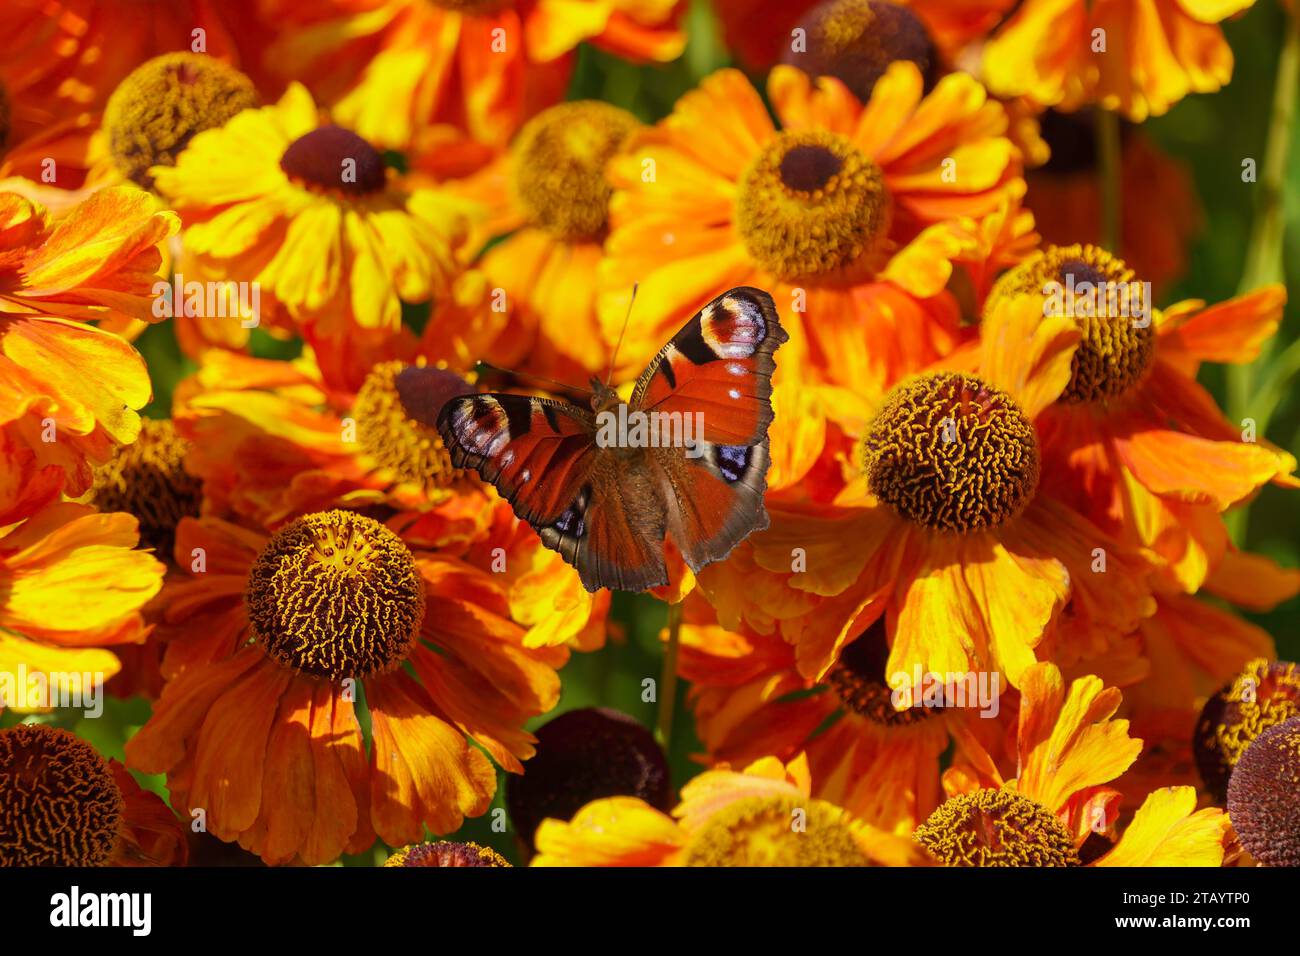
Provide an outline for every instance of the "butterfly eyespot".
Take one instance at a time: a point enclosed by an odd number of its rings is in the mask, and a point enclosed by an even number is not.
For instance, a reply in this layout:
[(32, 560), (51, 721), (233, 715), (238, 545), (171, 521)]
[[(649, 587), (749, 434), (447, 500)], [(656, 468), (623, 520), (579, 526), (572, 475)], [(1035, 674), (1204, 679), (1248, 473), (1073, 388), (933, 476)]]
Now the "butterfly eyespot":
[(715, 446), (715, 463), (724, 479), (730, 483), (735, 483), (744, 477), (749, 468), (753, 452), (752, 448), (748, 446), (721, 446)]

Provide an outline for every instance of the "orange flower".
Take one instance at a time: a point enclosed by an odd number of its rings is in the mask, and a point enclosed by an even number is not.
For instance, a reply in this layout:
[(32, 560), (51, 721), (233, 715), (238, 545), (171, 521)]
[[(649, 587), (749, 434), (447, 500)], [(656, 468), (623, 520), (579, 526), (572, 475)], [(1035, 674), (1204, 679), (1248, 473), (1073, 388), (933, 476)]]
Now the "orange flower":
[[(358, 389), (331, 386), (309, 352), (292, 364), (215, 351), (206, 354), (200, 371), (177, 390), (177, 429), (191, 441), (186, 466), (202, 479), (210, 513), (235, 513), (271, 528), (309, 512), (349, 506), (391, 516), (407, 536), (427, 546), (493, 566), (510, 605), (513, 619), (527, 628), (526, 647), (568, 644), (587, 651), (603, 644), (610, 593), (588, 594), (574, 570), (540, 540), (490, 488), (454, 469), (431, 422), (447, 397), (470, 389), (456, 373), (426, 364), (420, 350), (399, 338), (385, 350), (390, 357), (377, 361)], [(190, 556), (179, 552), (177, 560), (186, 564)]]
[(987, 752), (973, 736), (966, 738), (966, 752), (943, 776), (949, 799), (915, 832), (916, 839), (945, 864), (962, 866), (1075, 865), (1081, 862), (1101, 866), (1220, 866), (1229, 832), (1227, 816), (1219, 809), (1196, 810), (1196, 791), (1190, 787), (1168, 787), (1150, 792), (1116, 842), (1108, 836), (1118, 819), (1120, 794), (1109, 786), (1133, 764), (1143, 743), (1128, 735), (1128, 721), (1114, 719), (1122, 694), (1091, 675), (1074, 681), (1066, 688), (1058, 667), (1039, 662), (1024, 674), (1011, 777), (999, 769), (998, 754)]
[(697, 597), (691, 601), (681, 635), (681, 674), (691, 682), (691, 700), (698, 734), (713, 762), (743, 766), (767, 752), (783, 760), (805, 751), (814, 781), (812, 795), (842, 807), (861, 821), (889, 832), (908, 834), (941, 802), (940, 759), (951, 742), (950, 722), (968, 719), (964, 712), (917, 708), (898, 712), (892, 704), (885, 664), (888, 653), (883, 618), (879, 618), (847, 645), (822, 684), (799, 674), (794, 648), (776, 634), (763, 635), (744, 625), (736, 632), (725, 630)]
[[(577, 812), (571, 821), (545, 820), (537, 830), (534, 866), (822, 866), (927, 865), (927, 855), (908, 840), (871, 828), (840, 807), (811, 795), (812, 789), (807, 760), (801, 754), (786, 764), (771, 756), (754, 762), (739, 773), (723, 767), (701, 773), (682, 788), (682, 799), (670, 817), (636, 797), (613, 797), (592, 801)], [(802, 819), (803, 830), (791, 825)]]
[(304, 79), (322, 99), (332, 104), (337, 118), (377, 145), (421, 152), (433, 150), (445, 173), (465, 175), (507, 144), (522, 123), (539, 110), (562, 99), (572, 68), (572, 50), (584, 39), (636, 60), (672, 60), (683, 50), (685, 37), (673, 27), (681, 5), (677, 0), (597, 0), (576, 4), (561, 0), (526, 0), (484, 3), (467, 0), (335, 0), (306, 6), (289, 0), (263, 0), (263, 13), (285, 27), (267, 59), (289, 77)]
[(597, 272), (602, 259), (611, 190), (605, 178), (607, 162), (641, 124), (628, 112), (598, 101), (567, 102), (548, 108), (527, 123), (509, 150), (473, 177), (455, 186), (458, 192), (491, 210), (484, 238), (507, 237), (489, 247), (478, 264), (498, 301), (483, 306), (504, 308), (505, 322), (491, 349), (483, 357), (499, 365), (577, 384), (607, 371), (610, 351), (597, 317)]
[[(118, 659), (106, 647), (143, 641), (147, 633), (141, 611), (162, 585), (164, 567), (148, 553), (137, 550), (137, 521), (127, 513), (99, 514), (86, 505), (58, 500), (62, 476), (56, 465), (40, 466), (31, 450), (16, 446), (0, 431), (0, 451), (6, 464), (0, 489), (0, 682), (14, 693), (0, 694), (0, 710), (7, 706), (22, 712), (47, 711), (55, 700), (69, 700), (88, 693), (119, 670)], [(33, 699), (24, 676), (42, 675), (43, 688)]]
[[(525, 648), (523, 628), (510, 621), (505, 589), (493, 574), (458, 557), (410, 544), (390, 528), (357, 513), (334, 510), (307, 515), (270, 534), (211, 518), (181, 522), (176, 553), (196, 556), (191, 579), (173, 594), (167, 614), (169, 624), (185, 626), (185, 635), (169, 642), (164, 668), (170, 679), (147, 725), (127, 743), (128, 764), (149, 773), (166, 773), (174, 806), (205, 809), (208, 831), (256, 853), (269, 863), (322, 863), (369, 848), (376, 835), (394, 847), (421, 841), (426, 828), (442, 835), (487, 810), (497, 783), (490, 757), (509, 772), (520, 772), (535, 742), (522, 723), (554, 706), (560, 693), (556, 670), (568, 657), (564, 648)], [(361, 700), (369, 716), (370, 742), (367, 748), (358, 713)], [(345, 623), (322, 629), (325, 620)]]
[(0, 11), (0, 99), (7, 100), (11, 119), (9, 146), (53, 125), (101, 109), (119, 82), (142, 62), (165, 52), (182, 51), (203, 52), (249, 70), (256, 67), (267, 31), (253, 15), (254, 0), (224, 0), (219, 4), (196, 0), (154, 5), (143, 15), (136, 0), (9, 0)]
[(1107, 110), (1119, 110), (1136, 123), (1163, 113), (1189, 93), (1216, 91), (1231, 78), (1234, 58), (1218, 23), (1253, 6), (1254, 0), (1110, 0), (1094, 4), (1084, 0), (1024, 0), (998, 28), (983, 49), (983, 74), (989, 89), (999, 96), (1027, 96), (1041, 105), (1073, 110), (1087, 103), (1097, 103)]
[(946, 76), (927, 97), (915, 64), (892, 63), (864, 107), (839, 81), (825, 77), (815, 85), (797, 68), (777, 67), (767, 89), (783, 127), (776, 130), (757, 91), (737, 70), (718, 71), (681, 99), (670, 118), (635, 136), (610, 168), (615, 191), (599, 309), (609, 340), (618, 336), (634, 281), (641, 285), (619, 366), (636, 371), (700, 305), (729, 287), (747, 284), (771, 290), (791, 338), (779, 374), (823, 379), (870, 390), (945, 354), (961, 336), (955, 304), (944, 291), (954, 258), (967, 242), (952, 220), (983, 216), (1023, 188), (1017, 154), (1005, 136), (1007, 116), (968, 75)]
[(184, 866), (187, 855), (185, 832), (177, 818), (159, 797), (143, 790), (117, 760), (104, 760), (93, 747), (68, 731), (45, 725), (20, 725), (0, 730), (0, 817), (6, 837), (0, 848), (0, 866)]
[(915, 27), (911, 25), (913, 15), (922, 27), (925, 41), (938, 48), (929, 55), (953, 62), (965, 46), (987, 34), (1016, 1), (1006, 0), (824, 0), (714, 0), (728, 44), (751, 69), (765, 69), (778, 60), (800, 66), (798, 55), (793, 56), (794, 28), (803, 26), (806, 51), (817, 53), (819, 19), (826, 32), (831, 55), (838, 53), (848, 70), (877, 69), (900, 53), (916, 49)]
[(0, 424), (15, 446), (31, 449), (41, 464), (57, 464), (65, 471), (69, 495), (83, 493), (91, 481), (90, 463), (106, 462), (114, 446), (133, 442), (141, 427), (136, 411), (147, 403), (152, 393), (144, 362), (131, 346), (117, 336), (75, 320), (154, 320), (150, 296), (160, 257), (157, 245), (175, 231), (179, 223), (173, 214), (156, 211), (149, 197), (135, 189), (115, 188), (96, 193), (54, 226), (44, 208), (11, 193), (0, 194)]
[[(1157, 310), (1126, 263), (1092, 246), (1047, 247), (1001, 278), (989, 301), (1021, 296), (1048, 313), (1073, 316), (1083, 336), (1060, 399), (1044, 409), (1039, 423), (1043, 438), (1045, 480), (1061, 497), (1107, 531), (1132, 545), (1148, 546), (1164, 561), (1166, 582), (1189, 593), (1196, 591), (1225, 554), (1227, 535), (1219, 514), (1271, 481), (1290, 482), (1296, 459), (1250, 434), (1248, 422), (1230, 424), (1195, 377), (1202, 361), (1249, 363), (1277, 327), (1286, 297), (1282, 286), (1270, 286), (1211, 307), (1193, 300)], [(1077, 298), (1073, 304), (1054, 292), (1077, 285), (1084, 296), (1085, 283), (1105, 294), (1096, 300)]]
[(1067, 319), (1043, 316), (1038, 303), (1016, 299), (995, 310), (984, 323), (976, 372), (935, 371), (902, 381), (879, 403), (858, 397), (860, 419), (846, 426), (862, 440), (847, 468), (850, 476), (834, 505), (798, 503), (770, 507), (772, 528), (751, 538), (754, 560), (786, 587), (815, 600), (813, 610), (783, 618), (764, 607), (760, 588), (741, 579), (745, 570), (723, 564), (700, 573), (701, 585), (710, 596), (736, 589), (725, 625), (742, 615), (763, 631), (776, 626), (795, 646), (799, 672), (820, 681), (832, 670), (844, 646), (883, 611), (890, 648), (887, 674), (959, 674), (993, 669), (1016, 687), (1037, 658), (1078, 647), (1111, 647), (1154, 610), (1142, 555), (1125, 548), (1054, 496), (1045, 478), (1035, 421), (1067, 384), (1079, 333)]

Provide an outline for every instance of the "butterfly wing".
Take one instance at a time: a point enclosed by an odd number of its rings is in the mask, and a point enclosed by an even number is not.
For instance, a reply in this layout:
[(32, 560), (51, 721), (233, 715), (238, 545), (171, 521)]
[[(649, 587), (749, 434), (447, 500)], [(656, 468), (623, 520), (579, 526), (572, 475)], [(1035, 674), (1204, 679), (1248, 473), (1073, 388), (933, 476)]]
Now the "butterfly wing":
[(695, 571), (723, 557), (752, 532), (768, 526), (763, 500), (769, 461), (767, 431), (773, 417), (771, 377), (775, 370), (774, 351), (789, 338), (780, 323), (771, 295), (751, 287), (737, 287), (704, 306), (653, 359), (639, 379), (630, 404), (634, 408), (670, 417), (662, 421), (692, 420), (693, 447), (653, 448), (653, 456), (670, 492), (669, 528), (688, 565)]
[(639, 591), (668, 582), (663, 552), (667, 513), (661, 484), (656, 480), (647, 456), (617, 456), (596, 445), (593, 414), (567, 403), (511, 394), (481, 394), (452, 398), (442, 409), (436, 425), (456, 467), (473, 469), (509, 502), (517, 516), (531, 524), (545, 544), (578, 569), (584, 588), (594, 592), (601, 587)]

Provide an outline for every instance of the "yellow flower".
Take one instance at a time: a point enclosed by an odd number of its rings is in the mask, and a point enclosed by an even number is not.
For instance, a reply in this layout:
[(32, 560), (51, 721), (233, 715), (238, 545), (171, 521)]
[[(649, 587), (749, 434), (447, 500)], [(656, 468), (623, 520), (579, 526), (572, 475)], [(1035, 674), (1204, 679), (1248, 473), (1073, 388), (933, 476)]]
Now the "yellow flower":
[(1090, 102), (1120, 112), (1137, 122), (1164, 113), (1189, 93), (1214, 92), (1231, 79), (1234, 58), (1218, 23), (1253, 6), (1254, 0), (1112, 0), (1095, 4), (1081, 0), (1024, 0), (995, 32), (983, 51), (983, 75), (990, 90), (999, 96), (1027, 96), (1042, 106), (1057, 106), (1070, 111)]
[(864, 105), (838, 80), (823, 76), (816, 84), (792, 66), (774, 68), (766, 86), (781, 125), (776, 128), (760, 95), (739, 71), (722, 69), (680, 99), (670, 117), (635, 135), (609, 168), (615, 191), (610, 207), (611, 230), (601, 271), (600, 315), (609, 341), (617, 338), (634, 282), (641, 285), (620, 359), (620, 370), (634, 374), (703, 302), (733, 286), (752, 285), (771, 291), (790, 337), (778, 382), (790, 377), (872, 389), (936, 360), (964, 336), (955, 302), (945, 291), (954, 259), (969, 243), (953, 225), (959, 217), (983, 217), (1023, 190), (1018, 153), (1006, 137), (1007, 115), (969, 75), (948, 75), (927, 96), (920, 71), (909, 61), (890, 65)]
[[(86, 505), (58, 500), (59, 476), (54, 465), (39, 470), (30, 451), (4, 446), (0, 436), (0, 452), (5, 452), (5, 483), (0, 492), (0, 680), (14, 691), (0, 702), (21, 712), (42, 711), (74, 694), (84, 694), (119, 671), (119, 660), (105, 647), (144, 641), (147, 632), (141, 611), (160, 589), (165, 567), (149, 553), (137, 549), (137, 520), (126, 513), (101, 514)], [(23, 677), (42, 675), (48, 691), (30, 694), (33, 683)]]
[(458, 268), (454, 252), (464, 237), (466, 224), (461, 205), (430, 190), (405, 190), (392, 178), (381, 153), (354, 132), (321, 121), (312, 98), (302, 86), (293, 84), (277, 104), (240, 113), (223, 126), (196, 135), (173, 167), (153, 167), (155, 188), (183, 214), (185, 250), (197, 257), (208, 275), (259, 283), (263, 294), (272, 294), (298, 322), (346, 340), (359, 336), (382, 337), (401, 327), (400, 302), (422, 302), (445, 291)]
[(686, 37), (674, 27), (680, 5), (676, 0), (541, 0), (523, 3), (510, 0), (334, 0), (306, 5), (292, 0), (268, 0), (266, 14), (285, 27), (268, 60), (286, 76), (305, 81), (335, 108), (335, 116), (371, 141), (386, 147), (421, 150), (432, 147), (434, 161), (464, 176), (507, 144), (521, 124), (537, 111), (562, 99), (573, 68), (573, 49), (586, 40), (624, 56), (642, 60), (671, 60), (681, 53)]
[(757, 760), (740, 772), (724, 768), (703, 772), (683, 787), (681, 801), (668, 816), (636, 797), (611, 797), (590, 802), (569, 821), (546, 819), (536, 831), (534, 866), (827, 866), (926, 865), (927, 855), (905, 838), (890, 835), (860, 822), (839, 806), (811, 796), (812, 785), (805, 756), (798, 755), (786, 765), (772, 756)]
[(1121, 703), (1121, 693), (1092, 675), (1073, 681), (1066, 689), (1060, 670), (1051, 663), (1035, 664), (1024, 674), (1014, 755), (1015, 774), (1004, 778), (996, 758), (967, 733), (962, 755), (943, 776), (949, 798), (915, 833), (916, 839), (944, 864), (956, 866), (1057, 866), (1086, 864), (1102, 866), (1221, 866), (1228, 837), (1228, 818), (1219, 808), (1196, 810), (1197, 795), (1193, 787), (1168, 787), (1152, 791), (1114, 844), (1109, 837), (1118, 816), (1119, 792), (1106, 785), (1120, 777), (1135, 761), (1143, 742), (1128, 736), (1128, 721), (1113, 718)]

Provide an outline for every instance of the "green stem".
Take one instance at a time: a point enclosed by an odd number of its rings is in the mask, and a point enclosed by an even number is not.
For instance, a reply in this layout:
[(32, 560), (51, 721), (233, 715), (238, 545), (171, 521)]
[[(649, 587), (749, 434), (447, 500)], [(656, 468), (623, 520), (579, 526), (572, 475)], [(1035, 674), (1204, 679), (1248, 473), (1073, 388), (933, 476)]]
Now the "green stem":
[[(1287, 30), (1277, 69), (1275, 89), (1259, 179), (1252, 227), (1238, 292), (1244, 294), (1267, 284), (1284, 281), (1283, 248), (1285, 227), (1283, 194), (1287, 163), (1300, 85), (1300, 16), (1287, 15)], [(1250, 364), (1228, 366), (1226, 373), (1226, 410), (1229, 418), (1239, 425), (1246, 417), (1254, 417), (1258, 435), (1262, 438), (1275, 407), (1285, 393), (1286, 382), (1300, 358), (1292, 347), (1282, 356), (1286, 360), (1273, 364), (1274, 342), (1265, 343), (1258, 358)], [(1227, 515), (1229, 530), (1238, 546), (1245, 546), (1249, 504), (1245, 504)], [(1262, 387), (1259, 379), (1267, 374)]]
[(667, 618), (668, 638), (664, 651), (657, 700), (657, 720), (656, 737), (667, 755), (671, 745), (675, 707), (677, 694), (677, 670), (680, 642), (680, 632), (682, 620), (682, 606), (679, 602), (669, 605)]
[(1120, 246), (1122, 219), (1121, 206), (1122, 202), (1120, 120), (1118, 113), (1098, 107), (1095, 111), (1096, 136), (1099, 164), (1099, 173), (1102, 204), (1102, 245), (1115, 256), (1122, 256)]

